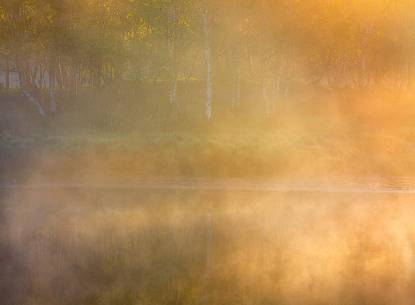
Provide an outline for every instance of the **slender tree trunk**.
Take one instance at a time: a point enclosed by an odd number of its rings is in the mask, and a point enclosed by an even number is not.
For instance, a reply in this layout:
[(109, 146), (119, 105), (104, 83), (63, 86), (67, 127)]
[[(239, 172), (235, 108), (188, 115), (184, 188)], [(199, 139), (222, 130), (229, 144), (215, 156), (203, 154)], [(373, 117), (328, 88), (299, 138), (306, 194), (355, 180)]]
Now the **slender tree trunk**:
[(54, 113), (57, 111), (56, 94), (56, 66), (55, 61), (53, 61), (50, 63), (49, 72), (49, 86), (50, 110), (53, 114)]
[(52, 88), (50, 92), (50, 109), (51, 113), (55, 113), (57, 111), (57, 107), (56, 96), (55, 88)]
[(58, 67), (58, 79), (60, 87), (61, 92), (63, 92), (65, 90), (64, 77), (64, 73), (62, 64), (61, 59), (59, 56), (57, 65)]
[(170, 92), (169, 96), (171, 104), (177, 104), (177, 76), (176, 53), (176, 14), (176, 10), (175, 3), (176, 2), (172, 1), (168, 9), (168, 38), (167, 36), (170, 64)]
[(271, 86), (272, 84), (272, 94), (270, 104), (271, 102), (270, 108), (271, 106), (271, 112), (274, 113), (276, 112), (276, 101), (278, 97), (276, 96), (278, 96), (277, 92), (279, 91), (278, 87), (278, 83), (280, 83), (276, 80), (273, 80)]
[(75, 94), (75, 96), (78, 96), (78, 90), (80, 89), (78, 89), (80, 81), (80, 69), (78, 65), (76, 68), (76, 71), (74, 77)]
[(34, 104), (40, 116), (45, 117), (47, 116), (45, 111), (39, 101), (31, 94), (26, 90), (24, 89), (23, 88), (22, 92), (25, 97), (32, 103)]
[(261, 87), (262, 95), (265, 106), (265, 112), (267, 116), (269, 116), (271, 112), (268, 93), (267, 90), (267, 82), (265, 78), (262, 79)]
[(9, 60), (7, 57), (6, 62), (5, 84), (6, 89), (10, 89), (10, 65)]
[(277, 107), (277, 103), (281, 95), (281, 84), (284, 71), (284, 64), (282, 63), (281, 62), (277, 78), (274, 83), (273, 85), (274, 93), (272, 99), (272, 111), (275, 112)]
[(280, 96), (281, 92), (281, 86), (282, 76), (281, 73), (278, 77), (278, 78), (276, 82), (276, 95), (275, 93), (277, 100)]
[(39, 68), (40, 67), (39, 64), (35, 63), (29, 63), (30, 70), (31, 74), (30, 75), (31, 85), (34, 87), (39, 88)]
[(46, 86), (45, 85), (45, 76), (47, 68), (47, 66), (40, 65), (39, 80), (39, 87), (42, 92), (44, 90)]
[(232, 102), (233, 100), (232, 106), (233, 108), (237, 107), (240, 103), (240, 95), (241, 97), (240, 90), (240, 80), (239, 71), (237, 71), (234, 80), (234, 85), (233, 83), (234, 90), (233, 97)]
[(213, 116), (212, 108), (213, 86), (212, 70), (211, 51), (210, 40), (209, 19), (208, 0), (204, 0), (203, 17), (204, 44), (204, 50), (206, 66), (206, 116), (208, 120), (211, 120)]
[(57, 109), (56, 98), (56, 87), (55, 82), (56, 84), (55, 77), (55, 73), (53, 73), (50, 78), (49, 81), (49, 93), (50, 105), (49, 103), (50, 112), (55, 113)]
[(30, 80), (30, 71), (26, 71), (30, 68), (30, 66), (22, 64), (22, 62), (18, 59), (20, 58), (16, 58), (15, 63), (19, 79), (20, 88), (23, 95), (26, 98), (35, 106), (37, 111), (40, 116), (44, 117), (48, 116), (47, 115), (41, 104), (32, 93), (30, 90), (33, 86)]
[(16, 70), (18, 78), (19, 84), (19, 88), (22, 89), (23, 89), (24, 85), (24, 77), (23, 73), (22, 68), (18, 60), (16, 58), (15, 62)]
[(170, 90), (170, 103), (175, 105), (176, 103), (177, 105), (177, 77), (173, 77), (175, 78), (172, 81), (171, 79)]

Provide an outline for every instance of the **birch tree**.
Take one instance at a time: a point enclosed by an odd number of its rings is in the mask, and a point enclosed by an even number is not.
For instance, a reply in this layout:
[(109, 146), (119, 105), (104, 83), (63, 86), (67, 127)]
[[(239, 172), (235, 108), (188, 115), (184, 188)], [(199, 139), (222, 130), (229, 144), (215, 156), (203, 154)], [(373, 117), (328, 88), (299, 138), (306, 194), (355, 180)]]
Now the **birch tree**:
[(203, 22), (203, 33), (204, 49), (204, 53), (206, 68), (206, 118), (210, 121), (213, 117), (212, 105), (213, 93), (213, 79), (212, 75), (213, 71), (212, 66), (211, 41), (210, 35), (211, 35), (210, 31), (209, 0), (203, 0), (202, 14)]

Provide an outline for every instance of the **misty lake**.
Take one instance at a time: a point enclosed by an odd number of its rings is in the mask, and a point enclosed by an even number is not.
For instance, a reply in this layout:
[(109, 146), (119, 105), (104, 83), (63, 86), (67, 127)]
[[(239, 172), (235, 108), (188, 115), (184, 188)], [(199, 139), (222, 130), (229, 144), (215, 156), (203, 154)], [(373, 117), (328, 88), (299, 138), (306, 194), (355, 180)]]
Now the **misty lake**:
[(90, 304), (310, 304), (411, 304), (415, 293), (415, 195), (410, 193), (366, 192), (282, 191), (205, 188), (139, 188), (57, 187), (2, 189), (1, 194), (2, 200), (1, 253), (0, 292), (1, 304), (61, 305)]

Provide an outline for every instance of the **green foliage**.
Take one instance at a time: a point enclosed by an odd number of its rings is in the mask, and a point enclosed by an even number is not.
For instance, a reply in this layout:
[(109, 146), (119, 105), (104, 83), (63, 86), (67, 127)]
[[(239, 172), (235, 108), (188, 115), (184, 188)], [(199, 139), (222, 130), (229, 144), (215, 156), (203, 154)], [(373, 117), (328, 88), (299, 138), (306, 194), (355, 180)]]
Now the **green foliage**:
[[(251, 94), (250, 99), (258, 104), (261, 111), (267, 115), (276, 111), (276, 105), (291, 89), (290, 83), (302, 83), (306, 85), (332, 88), (366, 88), (374, 85), (409, 86), (412, 76), (411, 70), (415, 61), (413, 11), (408, 1), (391, 2), (387, 0), (349, 3), (345, 1), (293, 1), (289, 0), (267, 1), (232, 0), (228, 1), (208, 0), (58, 0), (1, 0), (0, 5), (0, 63), (18, 74), (21, 88), (47, 103), (56, 94), (61, 101), (92, 88), (111, 88), (119, 93), (135, 81), (148, 84), (147, 88), (140, 87), (144, 92), (161, 82), (170, 83), (163, 97), (153, 103), (164, 102), (163, 108), (170, 109), (169, 102), (179, 107), (185, 92), (180, 86), (176, 91), (176, 81), (191, 83), (195, 80), (202, 82), (208, 79), (206, 74), (207, 66), (212, 69), (214, 109), (224, 108), (219, 103), (227, 103), (239, 108), (241, 96)], [(261, 89), (241, 93), (240, 89), (246, 83), (256, 84)], [(205, 36), (203, 17), (207, 11), (208, 41)], [(207, 48), (211, 54), (209, 66), (204, 57)], [(193, 99), (203, 101), (207, 96), (202, 94)], [(140, 103), (141, 92), (133, 98)], [(228, 92), (223, 94), (222, 86), (228, 86)]]

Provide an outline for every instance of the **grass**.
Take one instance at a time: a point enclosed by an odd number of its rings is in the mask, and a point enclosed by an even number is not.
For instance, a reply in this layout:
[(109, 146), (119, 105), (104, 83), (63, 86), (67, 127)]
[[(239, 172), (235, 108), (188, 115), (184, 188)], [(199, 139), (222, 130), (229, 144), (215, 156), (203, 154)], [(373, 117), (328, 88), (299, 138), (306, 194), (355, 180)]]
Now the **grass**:
[(352, 176), (408, 176), (415, 168), (414, 148), (415, 138), (412, 134), (387, 134), (377, 133), (356, 135), (348, 133), (327, 135), (308, 133), (286, 132), (280, 133), (206, 134), (196, 134), (195, 133), (158, 133), (134, 136), (102, 135), (19, 138), (3, 138), (1, 145), (13, 155), (14, 150), (25, 153), (33, 171), (43, 171), (46, 175), (59, 173), (63, 176), (67, 172), (65, 168), (72, 168), (80, 174), (119, 178), (164, 177), (239, 177), (262, 178)]
[(182, 133), (160, 133), (122, 136), (118, 135), (59, 136), (18, 138), (7, 136), (1, 137), (0, 143), (3, 151), (24, 152), (32, 170), (53, 179), (70, 173), (70, 168), (79, 174), (92, 177), (103, 176), (116, 178), (167, 177), (236, 177), (265, 178), (357, 175), (361, 176), (386, 175), (393, 176), (406, 175), (409, 170), (415, 168), (415, 159), (411, 153), (414, 149), (412, 136), (392, 136), (376, 133), (368, 135), (352, 135), (348, 134), (326, 135), (309, 133), (301, 134), (294, 132), (279, 133), (207, 134)]
[[(12, 125), (0, 129), (0, 152), (2, 167), (7, 169), (12, 159), (24, 160), (24, 165), (6, 172), (27, 170), (43, 179), (59, 179), (100, 178), (127, 179), (147, 177), (187, 177), (287, 178), (345, 176), (409, 176), (415, 171), (414, 145), (415, 141), (413, 95), (382, 90), (368, 90), (371, 92), (331, 93), (307, 92), (279, 100), (277, 113), (267, 117), (258, 106), (258, 100), (245, 100), (240, 109), (231, 109), (226, 100), (215, 103), (215, 116), (213, 122), (206, 122), (203, 116), (203, 103), (196, 103), (190, 94), (182, 102), (180, 112), (165, 105), (165, 99), (145, 94), (138, 103), (135, 96), (115, 97), (110, 91), (88, 93), (74, 100), (64, 101), (65, 109), (43, 120), (35, 115), (10, 120), (7, 110), (2, 116)], [(9, 104), (23, 107), (27, 103), (14, 103)], [(27, 109), (19, 109), (18, 114), (25, 114)]]

